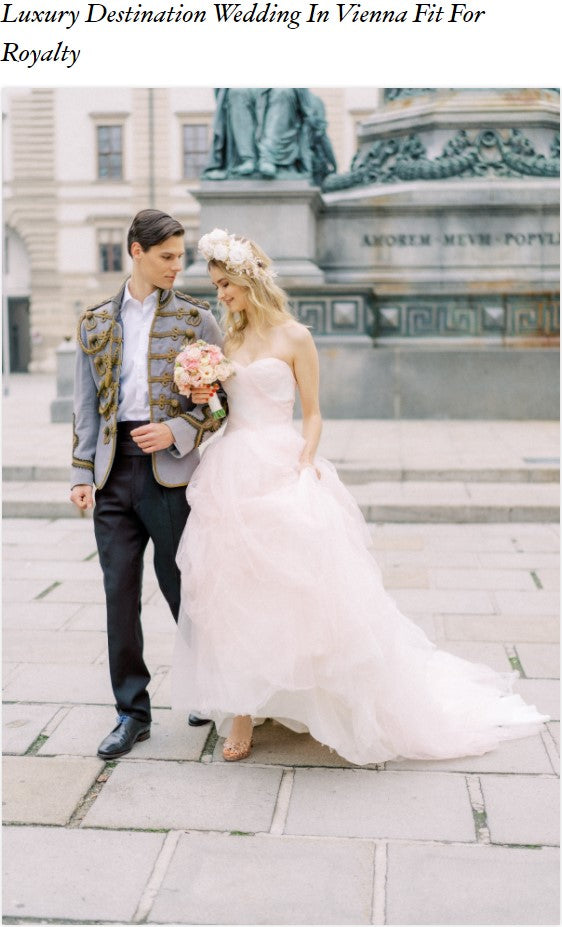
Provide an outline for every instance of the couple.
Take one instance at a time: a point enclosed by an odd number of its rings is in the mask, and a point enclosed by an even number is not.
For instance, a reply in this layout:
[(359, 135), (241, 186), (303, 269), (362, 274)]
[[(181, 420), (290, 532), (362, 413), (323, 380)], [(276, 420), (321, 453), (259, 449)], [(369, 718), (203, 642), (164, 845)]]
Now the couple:
[[(73, 501), (83, 508), (92, 506), (92, 481), (97, 485), (94, 522), (107, 599), (110, 671), (119, 717), (117, 726), (99, 746), (100, 757), (121, 756), (150, 734), (149, 674), (143, 660), (140, 600), (143, 553), (149, 537), (153, 538), (158, 582), (179, 625), (173, 671), (173, 703), (213, 720), (225, 741), (222, 753), (227, 761), (245, 758), (251, 750), (253, 724), (269, 716), (298, 732), (307, 731), (356, 765), (381, 762), (397, 757), (440, 758), (483, 753), (503, 740), (534, 733), (546, 718), (510, 692), (511, 677), (440, 651), (400, 612), (385, 591), (369, 549), (369, 534), (355, 503), (328, 462), (315, 457), (322, 427), (318, 401), (318, 359), (312, 336), (289, 313), (284, 292), (276, 285), (269, 258), (256, 245), (217, 229), (199, 242), (213, 285), (226, 312), (225, 351), (236, 371), (223, 385), (230, 406), (226, 430), (208, 449), (198, 467), (198, 446), (218, 426), (206, 405), (211, 389), (203, 387), (188, 400), (172, 390), (173, 362), (185, 339), (201, 338), (221, 345), (223, 338), (209, 310), (171, 289), (181, 265), (183, 228), (174, 220), (152, 209), (137, 215), (128, 234), (133, 276), (114, 300), (87, 312), (81, 321), (77, 359)], [(292, 426), (292, 412), (297, 387), (303, 411), (302, 437)], [(190, 714), (190, 724), (203, 719)]]

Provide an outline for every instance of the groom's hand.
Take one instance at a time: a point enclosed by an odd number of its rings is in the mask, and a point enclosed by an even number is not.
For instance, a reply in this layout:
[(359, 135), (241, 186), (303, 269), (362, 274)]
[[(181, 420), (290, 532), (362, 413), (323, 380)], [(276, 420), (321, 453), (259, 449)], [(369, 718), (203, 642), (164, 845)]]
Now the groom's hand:
[(133, 439), (143, 452), (150, 453), (168, 448), (174, 443), (174, 437), (169, 427), (163, 423), (150, 423), (133, 429), (130, 433)]
[(70, 501), (74, 503), (79, 509), (84, 510), (93, 508), (94, 504), (93, 499), (93, 490), (91, 484), (77, 484), (72, 489), (70, 495)]

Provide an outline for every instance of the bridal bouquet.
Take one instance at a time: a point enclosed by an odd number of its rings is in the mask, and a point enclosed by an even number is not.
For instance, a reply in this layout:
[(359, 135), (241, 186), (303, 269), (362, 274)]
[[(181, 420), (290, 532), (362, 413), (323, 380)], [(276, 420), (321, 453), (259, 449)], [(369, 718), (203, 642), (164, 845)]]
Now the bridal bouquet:
[[(174, 369), (174, 381), (180, 393), (189, 397), (193, 389), (205, 385), (217, 384), (218, 390), (218, 380), (224, 380), (234, 374), (234, 367), (224, 356), (220, 348), (216, 345), (207, 343), (201, 339), (185, 347), (176, 357)], [(225, 417), (225, 412), (217, 396), (213, 394), (208, 401), (213, 417), (217, 419)]]

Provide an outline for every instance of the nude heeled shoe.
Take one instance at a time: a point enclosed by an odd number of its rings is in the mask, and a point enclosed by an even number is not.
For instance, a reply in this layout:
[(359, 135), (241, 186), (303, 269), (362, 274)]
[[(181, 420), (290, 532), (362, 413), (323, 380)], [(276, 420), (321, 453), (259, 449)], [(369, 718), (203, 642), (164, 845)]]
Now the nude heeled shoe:
[(250, 755), (253, 744), (253, 738), (248, 739), (250, 740), (232, 741), (227, 737), (223, 746), (223, 758), (227, 761), (238, 761), (244, 759)]
[(244, 759), (249, 756), (253, 745), (253, 726), (248, 737), (238, 740), (232, 740), (232, 732), (227, 737), (223, 745), (223, 758), (227, 761), (238, 761)]

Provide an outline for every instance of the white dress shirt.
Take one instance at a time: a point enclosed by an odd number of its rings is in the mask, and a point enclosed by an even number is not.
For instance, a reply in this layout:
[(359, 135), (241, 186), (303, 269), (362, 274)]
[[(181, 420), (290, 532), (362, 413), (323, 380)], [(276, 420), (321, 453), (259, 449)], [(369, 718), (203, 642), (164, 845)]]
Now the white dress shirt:
[(121, 308), (121, 316), (123, 332), (123, 352), (121, 372), (119, 384), (119, 398), (117, 416), (117, 421), (150, 421), (150, 413), (147, 374), (147, 360), (150, 330), (156, 307), (158, 290), (153, 291), (142, 303), (131, 296), (128, 283), (125, 290)]

